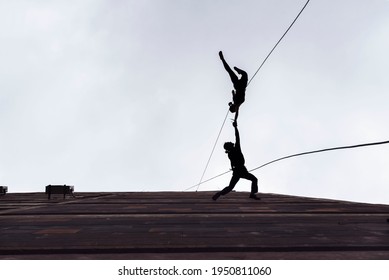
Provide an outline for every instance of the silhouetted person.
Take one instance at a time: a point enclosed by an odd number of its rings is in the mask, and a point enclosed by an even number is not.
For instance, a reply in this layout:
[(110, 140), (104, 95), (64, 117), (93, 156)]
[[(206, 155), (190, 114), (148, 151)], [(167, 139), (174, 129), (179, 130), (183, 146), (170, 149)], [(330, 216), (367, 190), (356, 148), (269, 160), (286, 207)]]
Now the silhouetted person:
[(258, 181), (256, 177), (250, 173), (248, 171), (245, 166), (245, 160), (241, 150), (240, 143), (240, 139), (239, 132), (237, 126), (237, 122), (234, 120), (233, 124), (235, 131), (235, 139), (236, 137), (235, 145), (231, 142), (227, 142), (224, 144), (224, 148), (231, 162), (231, 167), (233, 172), (231, 180), (228, 186), (221, 191), (216, 193), (212, 198), (213, 200), (217, 200), (221, 195), (225, 195), (233, 190), (238, 181), (242, 178), (252, 181), (251, 188), (251, 192), (249, 197), (256, 200), (261, 199), (255, 195), (258, 191)]
[(241, 76), (240, 80), (238, 77), (235, 73), (230, 67), (225, 60), (222, 51), (220, 51), (219, 56), (223, 63), (224, 67), (228, 73), (230, 77), (233, 84), (235, 90), (232, 90), (232, 94), (233, 104), (231, 101), (229, 104), (230, 108), (230, 112), (234, 113), (235, 111), (235, 121), (237, 121), (239, 110), (240, 105), (245, 101), (245, 93), (248, 81), (248, 76), (246, 72), (236, 67), (234, 67), (234, 69), (237, 73), (241, 75)]

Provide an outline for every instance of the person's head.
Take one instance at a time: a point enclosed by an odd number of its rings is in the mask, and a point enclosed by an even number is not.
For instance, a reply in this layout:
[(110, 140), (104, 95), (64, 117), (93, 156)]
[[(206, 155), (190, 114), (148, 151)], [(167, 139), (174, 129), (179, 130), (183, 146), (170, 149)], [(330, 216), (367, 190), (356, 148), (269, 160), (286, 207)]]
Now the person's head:
[(231, 151), (234, 147), (234, 144), (231, 142), (227, 142), (225, 143), (224, 144), (224, 148), (226, 152), (227, 153)]

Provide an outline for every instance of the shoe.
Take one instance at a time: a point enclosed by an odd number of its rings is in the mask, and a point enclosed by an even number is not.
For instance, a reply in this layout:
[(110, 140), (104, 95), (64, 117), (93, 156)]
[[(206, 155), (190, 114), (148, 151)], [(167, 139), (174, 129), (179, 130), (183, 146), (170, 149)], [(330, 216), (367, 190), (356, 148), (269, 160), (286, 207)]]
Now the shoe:
[(260, 200), (260, 198), (255, 195), (257, 194), (250, 194), (249, 198), (252, 199), (256, 200)]
[(215, 201), (221, 196), (220, 192), (218, 192), (211, 198)]

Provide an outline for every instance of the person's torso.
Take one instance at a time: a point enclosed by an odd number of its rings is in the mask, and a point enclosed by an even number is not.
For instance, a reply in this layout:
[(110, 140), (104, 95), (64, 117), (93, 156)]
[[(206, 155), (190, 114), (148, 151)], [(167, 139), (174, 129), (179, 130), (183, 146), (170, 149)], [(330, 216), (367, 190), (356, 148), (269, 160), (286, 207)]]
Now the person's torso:
[(235, 104), (236, 103), (242, 104), (245, 100), (245, 94), (247, 83), (240, 81), (239, 83), (235, 84), (234, 83), (235, 93), (233, 100)]
[(228, 156), (231, 162), (231, 166), (234, 168), (235, 167), (239, 167), (244, 166), (245, 162), (244, 156), (243, 155), (240, 150), (239, 150), (235, 148), (236, 149), (234, 149), (228, 153)]

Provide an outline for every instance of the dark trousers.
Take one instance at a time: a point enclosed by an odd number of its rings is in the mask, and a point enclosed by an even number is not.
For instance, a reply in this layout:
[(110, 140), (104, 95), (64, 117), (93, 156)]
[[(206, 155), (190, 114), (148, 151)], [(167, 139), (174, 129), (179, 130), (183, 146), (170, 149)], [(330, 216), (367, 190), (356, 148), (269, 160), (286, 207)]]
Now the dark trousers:
[(224, 59), (222, 60), (223, 64), (223, 65), (225, 69), (228, 73), (232, 82), (234, 85), (234, 86), (238, 84), (239, 83), (239, 79), (238, 77), (233, 71)]
[(220, 192), (221, 195), (224, 195), (232, 191), (235, 186), (241, 178), (249, 180), (252, 182), (251, 187), (251, 194), (256, 194), (258, 191), (258, 180), (255, 176), (248, 172), (246, 168), (242, 167), (243, 168), (235, 169), (233, 172), (233, 174), (229, 185)]

